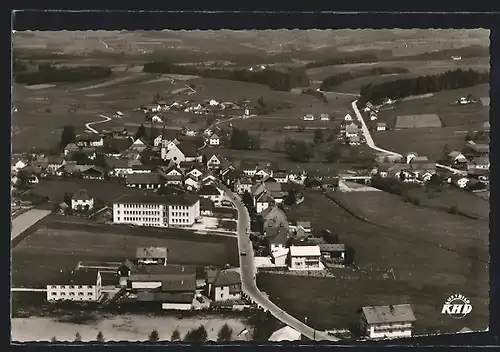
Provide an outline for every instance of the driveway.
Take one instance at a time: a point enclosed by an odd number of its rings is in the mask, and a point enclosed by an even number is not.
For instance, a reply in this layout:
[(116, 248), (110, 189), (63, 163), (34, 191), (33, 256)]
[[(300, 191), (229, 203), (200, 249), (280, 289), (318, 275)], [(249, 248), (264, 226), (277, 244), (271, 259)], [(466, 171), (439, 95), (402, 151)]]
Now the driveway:
[(225, 186), (218, 184), (225, 192), (227, 197), (232, 200), (235, 205), (238, 212), (238, 224), (237, 228), (239, 253), (246, 252), (245, 256), (239, 256), (243, 291), (255, 302), (270, 312), (277, 319), (298, 331), (303, 335), (313, 340), (320, 341), (324, 340), (335, 341), (339, 341), (338, 338), (331, 336), (324, 332), (315, 330), (287, 313), (270, 301), (258, 288), (256, 284), (256, 271), (253, 252), (253, 247), (247, 231), (250, 227), (250, 218), (247, 209), (239, 198)]

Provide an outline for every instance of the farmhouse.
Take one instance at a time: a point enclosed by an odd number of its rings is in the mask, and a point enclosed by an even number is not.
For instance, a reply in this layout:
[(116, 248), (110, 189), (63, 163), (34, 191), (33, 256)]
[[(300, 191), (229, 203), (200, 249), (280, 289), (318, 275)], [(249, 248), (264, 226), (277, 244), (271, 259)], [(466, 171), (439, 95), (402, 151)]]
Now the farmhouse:
[(190, 174), (186, 176), (184, 180), (184, 186), (187, 190), (191, 191), (195, 191), (199, 189), (200, 186), (198, 181), (196, 177)]
[(109, 172), (110, 176), (121, 177), (126, 177), (127, 174), (133, 174), (133, 167), (141, 166), (141, 162), (138, 160), (117, 159), (109, 157), (105, 158), (106, 167), (110, 170)]
[(489, 170), (490, 166), (490, 161), (489, 156), (480, 156), (482, 157), (477, 157), (473, 159), (472, 160), (467, 166), (468, 170), (473, 169), (485, 170)]
[(450, 162), (451, 163), (456, 165), (457, 164), (467, 163), (468, 161), (467, 159), (461, 152), (457, 151), (451, 151), (448, 155), (448, 159)]
[(213, 300), (218, 301), (237, 300), (241, 299), (241, 295), (242, 291), (240, 274), (236, 271), (232, 270), (220, 270), (215, 277), (212, 286), (213, 289), (211, 297)]
[(167, 265), (167, 257), (168, 249), (165, 247), (139, 247), (136, 251), (136, 260), (138, 265)]
[(273, 172), (273, 178), (274, 178), (276, 182), (284, 184), (288, 183), (289, 176), (286, 170), (277, 170)]
[(488, 144), (484, 144), (476, 143), (473, 141), (468, 141), (465, 149), (468, 149), (467, 150), (465, 154), (467, 156), (475, 157), (473, 156), (483, 156), (489, 154), (489, 146)]
[(367, 336), (372, 339), (407, 337), (411, 337), (413, 324), (416, 320), (413, 312), (409, 304), (398, 304), (400, 305), (381, 306), (363, 307), (361, 317), (361, 329), (365, 334)]
[(353, 119), (351, 115), (350, 114), (346, 114), (348, 115), (346, 115), (345, 114), (344, 121), (350, 122), (354, 120)]
[(71, 200), (71, 208), (74, 210), (89, 210), (93, 209), (94, 205), (94, 199), (88, 195), (88, 192), (84, 189), (80, 189), (80, 190), (76, 192), (73, 196)]
[(158, 173), (150, 173), (128, 174), (126, 177), (126, 186), (136, 188), (155, 189), (159, 188), (164, 182)]
[(138, 138), (133, 142), (129, 148), (129, 150), (140, 152), (144, 151), (148, 147), (147, 143), (144, 138)]
[(275, 246), (273, 251), (272, 249), (271, 256), (272, 261), (276, 267), (287, 267), (287, 261), (289, 250), (289, 248), (283, 247), (276, 247), (277, 241), (276, 239), (272, 239), (271, 247)]
[(353, 123), (346, 126), (345, 130), (345, 134), (347, 138), (354, 137), (352, 136), (357, 136), (359, 132), (359, 129), (357, 125)]
[(171, 185), (182, 185), (183, 181), (183, 173), (181, 169), (174, 164), (166, 168), (162, 167), (160, 167), (158, 172), (162, 179), (164, 179), (166, 184)]
[(336, 264), (343, 265), (345, 262), (345, 245), (343, 244), (330, 244), (322, 243), (318, 245), (320, 250), (321, 255), (325, 258), (329, 259), (335, 263)]
[(285, 214), (280, 208), (274, 205), (267, 208), (260, 214), (263, 220), (263, 228), (265, 232), (269, 228), (278, 228), (283, 227), (287, 232), (289, 228), (289, 223)]
[(314, 121), (315, 118), (313, 114), (306, 114), (303, 118), (304, 121)]
[(229, 162), (225, 157), (217, 153), (208, 156), (207, 159), (207, 168), (211, 170), (215, 170), (213, 169), (220, 170), (224, 169), (231, 164)]
[(329, 114), (325, 113), (321, 113), (323, 114), (320, 114), (320, 120), (323, 121), (330, 121), (330, 117)]
[(133, 290), (144, 289), (148, 290), (161, 288), (163, 281), (167, 281), (176, 277), (196, 276), (196, 266), (188, 265), (178, 265), (174, 264), (160, 265), (135, 265), (129, 261), (126, 261), (118, 270), (118, 276), (127, 280), (121, 280), (122, 284), (126, 281), (126, 285)]
[(290, 248), (288, 261), (290, 270), (322, 270), (323, 268), (320, 259), (321, 255), (320, 250), (318, 246), (291, 246)]
[(246, 192), (250, 192), (252, 187), (252, 183), (249, 179), (245, 178), (241, 178), (236, 181), (235, 188), (236, 193), (242, 195), (240, 194), (244, 194)]
[(271, 253), (278, 249), (285, 249), (288, 237), (288, 233), (287, 228), (281, 226), (278, 227), (264, 227), (264, 234), (266, 238), (269, 241)]
[(260, 194), (256, 200), (256, 212), (259, 214), (269, 207), (275, 204), (274, 198), (266, 191), (265, 191)]
[(240, 167), (240, 168), (245, 176), (249, 177), (253, 177), (257, 171), (257, 164), (253, 163), (249, 163), (247, 162), (242, 164)]
[(90, 133), (87, 133), (76, 136), (75, 141), (76, 146), (81, 147), (101, 147), (104, 145), (104, 141), (102, 136), (96, 134)]
[(217, 177), (216, 177), (211, 173), (210, 172), (205, 174), (200, 177), (201, 181), (201, 184), (206, 185), (215, 183), (217, 181)]
[(209, 137), (209, 145), (212, 146), (219, 146), (220, 144), (220, 139), (218, 135), (214, 133)]
[(214, 185), (212, 184), (207, 184), (209, 185), (205, 185), (199, 189), (198, 194), (201, 198), (206, 198), (217, 204), (221, 202), (223, 198), (224, 193), (220, 190)]
[[(203, 174), (203, 168), (195, 165), (193, 166), (192, 166), (186, 174), (186, 176), (191, 176), (195, 178), (195, 180), (199, 180), (199, 179)], [(181, 166), (182, 168), (182, 164), (181, 162)]]
[(65, 300), (70, 301), (98, 301), (101, 296), (101, 289), (102, 279), (99, 271), (91, 270), (83, 270), (72, 270), (69, 272), (64, 272), (59, 275), (57, 282), (53, 282), (47, 286), (47, 301), (61, 301)]
[(200, 202), (197, 196), (189, 194), (183, 195), (170, 195), (166, 196), (154, 195), (142, 195), (138, 196), (128, 195), (123, 196), (114, 202), (113, 207), (113, 222), (119, 224), (133, 224), (141, 226), (167, 227), (178, 226), (192, 226), (200, 216)]
[(359, 135), (354, 135), (349, 137), (349, 142), (348, 142), (350, 146), (356, 146), (360, 145), (360, 139)]
[(386, 129), (386, 123), (382, 122), (378, 122), (380, 123), (377, 123), (377, 131), (385, 131)]

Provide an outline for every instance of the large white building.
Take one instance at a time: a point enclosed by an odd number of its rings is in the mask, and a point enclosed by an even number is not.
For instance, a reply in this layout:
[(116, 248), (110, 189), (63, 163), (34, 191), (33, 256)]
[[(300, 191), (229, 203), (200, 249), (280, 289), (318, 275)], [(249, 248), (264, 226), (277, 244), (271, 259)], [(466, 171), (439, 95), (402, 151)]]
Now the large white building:
[(290, 270), (321, 270), (324, 268), (320, 260), (321, 255), (320, 251), (319, 246), (315, 245), (316, 246), (291, 246), (289, 252), (289, 266)]
[(64, 275), (60, 275), (60, 279), (56, 282), (47, 285), (47, 301), (61, 301), (65, 300), (70, 301), (98, 301), (101, 296), (101, 283), (102, 281), (100, 272), (95, 270), (72, 270)]
[(410, 305), (408, 304), (398, 304), (400, 305), (382, 306), (377, 306), (363, 307), (361, 317), (361, 328), (365, 335), (371, 339), (398, 338), (411, 337), (413, 324), (416, 319)]
[(142, 226), (162, 227), (181, 226), (192, 226), (200, 216), (200, 202), (198, 197), (193, 194), (186, 194), (182, 195), (170, 195), (166, 196), (154, 195), (125, 195), (115, 201), (113, 205), (113, 222), (117, 224), (130, 224)]

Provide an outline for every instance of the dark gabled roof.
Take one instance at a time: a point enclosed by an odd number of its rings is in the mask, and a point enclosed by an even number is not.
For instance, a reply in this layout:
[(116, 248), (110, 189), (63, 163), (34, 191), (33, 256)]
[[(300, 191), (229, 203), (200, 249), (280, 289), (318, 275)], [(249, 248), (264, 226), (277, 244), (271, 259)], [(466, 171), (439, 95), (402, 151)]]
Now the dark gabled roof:
[(162, 284), (161, 289), (162, 292), (175, 292), (196, 291), (196, 274), (186, 274), (184, 275), (173, 275), (166, 279), (162, 280)]
[(199, 189), (198, 194), (203, 195), (219, 195), (221, 194), (219, 190), (216, 186), (212, 184), (207, 184), (209, 185), (205, 185)]
[(195, 157), (199, 156), (196, 146), (191, 143), (183, 141), (177, 145), (177, 148), (183, 153), (185, 157)]
[(175, 292), (171, 293), (169, 292), (147, 291), (140, 291), (137, 295), (137, 300), (141, 302), (150, 302), (173, 303), (192, 303), (194, 296), (194, 292)]
[(83, 134), (76, 136), (76, 141), (98, 141), (102, 139), (102, 136), (92, 133), (87, 133)]
[(83, 189), (80, 189), (73, 195), (72, 199), (79, 200), (89, 200), (92, 198), (90, 197), (89, 196), (87, 190)]
[(240, 275), (239, 273), (233, 270), (221, 270), (218, 274), (213, 283), (213, 286), (216, 287), (229, 286), (234, 285), (241, 284), (241, 280)]
[(98, 173), (102, 175), (104, 174), (104, 170), (101, 167), (92, 165), (92, 166), (81, 171), (81, 172), (83, 175), (88, 174), (92, 174)]
[(196, 266), (192, 265), (186, 265), (168, 264), (166, 265), (142, 265), (134, 266), (131, 270), (131, 275), (135, 275), (133, 279), (140, 281), (142, 279), (153, 279), (158, 280), (164, 278), (168, 279), (173, 275), (179, 275), (196, 274)]
[(140, 173), (128, 174), (126, 177), (126, 184), (159, 184), (161, 183), (161, 179), (158, 173), (154, 172), (150, 172), (152, 173)]
[(401, 305), (383, 306), (379, 306), (363, 307), (362, 310), (368, 324), (394, 323), (397, 322), (412, 322), (416, 320), (416, 319), (410, 305), (408, 304), (399, 304)]
[(201, 210), (205, 210), (212, 211), (214, 207), (214, 205), (212, 201), (210, 199), (206, 198), (201, 198), (200, 201), (200, 208)]
[(287, 236), (288, 232), (286, 228), (282, 226), (278, 227), (269, 227), (265, 229), (266, 238), (268, 238), (269, 242), (272, 244), (280, 244), (285, 245), (287, 241)]
[(318, 245), (320, 249), (320, 251), (329, 252), (340, 252), (345, 251), (345, 245), (343, 244), (333, 244), (319, 243)]
[(200, 199), (197, 195), (190, 193), (186, 193), (181, 195), (161, 195), (153, 194), (135, 195), (127, 194), (121, 197), (114, 201), (115, 204), (134, 204), (138, 203), (143, 204), (152, 204), (175, 205), (187, 205), (189, 206), (194, 204)]
[(79, 270), (61, 271), (57, 276), (57, 278), (53, 281), (48, 282), (48, 285), (97, 285), (97, 278), (98, 270), (87, 270), (77, 269)]

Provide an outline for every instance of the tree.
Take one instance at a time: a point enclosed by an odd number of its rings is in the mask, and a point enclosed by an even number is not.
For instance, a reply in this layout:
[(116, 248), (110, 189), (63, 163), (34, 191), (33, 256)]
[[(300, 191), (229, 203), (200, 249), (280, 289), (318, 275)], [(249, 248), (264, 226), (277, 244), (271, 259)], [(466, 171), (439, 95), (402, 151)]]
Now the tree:
[(243, 202), (247, 207), (252, 206), (253, 206), (253, 200), (251, 194), (247, 191), (246, 190), (243, 194), (242, 199)]
[(288, 195), (284, 201), (285, 204), (288, 205), (295, 205), (297, 200), (296, 193), (294, 190), (290, 190), (288, 193)]
[(67, 145), (71, 143), (74, 143), (76, 139), (76, 135), (74, 126), (70, 125), (65, 125), (61, 134), (60, 145), (61, 148), (63, 148)]
[(312, 149), (305, 142), (301, 140), (297, 140), (287, 139), (285, 142), (285, 150), (287, 154), (292, 161), (299, 162), (307, 162), (312, 158), (314, 154)]
[(80, 342), (82, 339), (82, 338), (79, 332), (76, 332), (74, 341), (76, 342)]
[(323, 132), (320, 130), (316, 130), (314, 133), (314, 143), (318, 144), (322, 142), (323, 140)]
[(172, 333), (171, 337), (171, 341), (180, 341), (181, 338), (179, 330), (176, 328)]
[(97, 335), (96, 340), (99, 342), (103, 342), (105, 341), (104, 338), (103, 334), (100, 330)]
[(257, 101), (258, 105), (262, 107), (266, 107), (266, 105), (262, 96), (260, 96)]
[(339, 161), (339, 160), (341, 156), (341, 152), (339, 143), (335, 143), (327, 152), (325, 156), (326, 161), (331, 163)]
[(136, 140), (143, 137), (146, 137), (146, 130), (143, 124), (141, 124), (138, 129), (136, 133), (135, 138)]
[(149, 341), (159, 341), (159, 334), (157, 330), (156, 329), (152, 331), (149, 336)]
[(188, 332), (184, 338), (184, 341), (189, 342), (205, 342), (207, 339), (207, 332), (204, 326), (200, 325), (199, 327)]
[(232, 340), (233, 329), (229, 327), (227, 323), (225, 323), (221, 328), (218, 333), (217, 341), (220, 342), (228, 342)]

